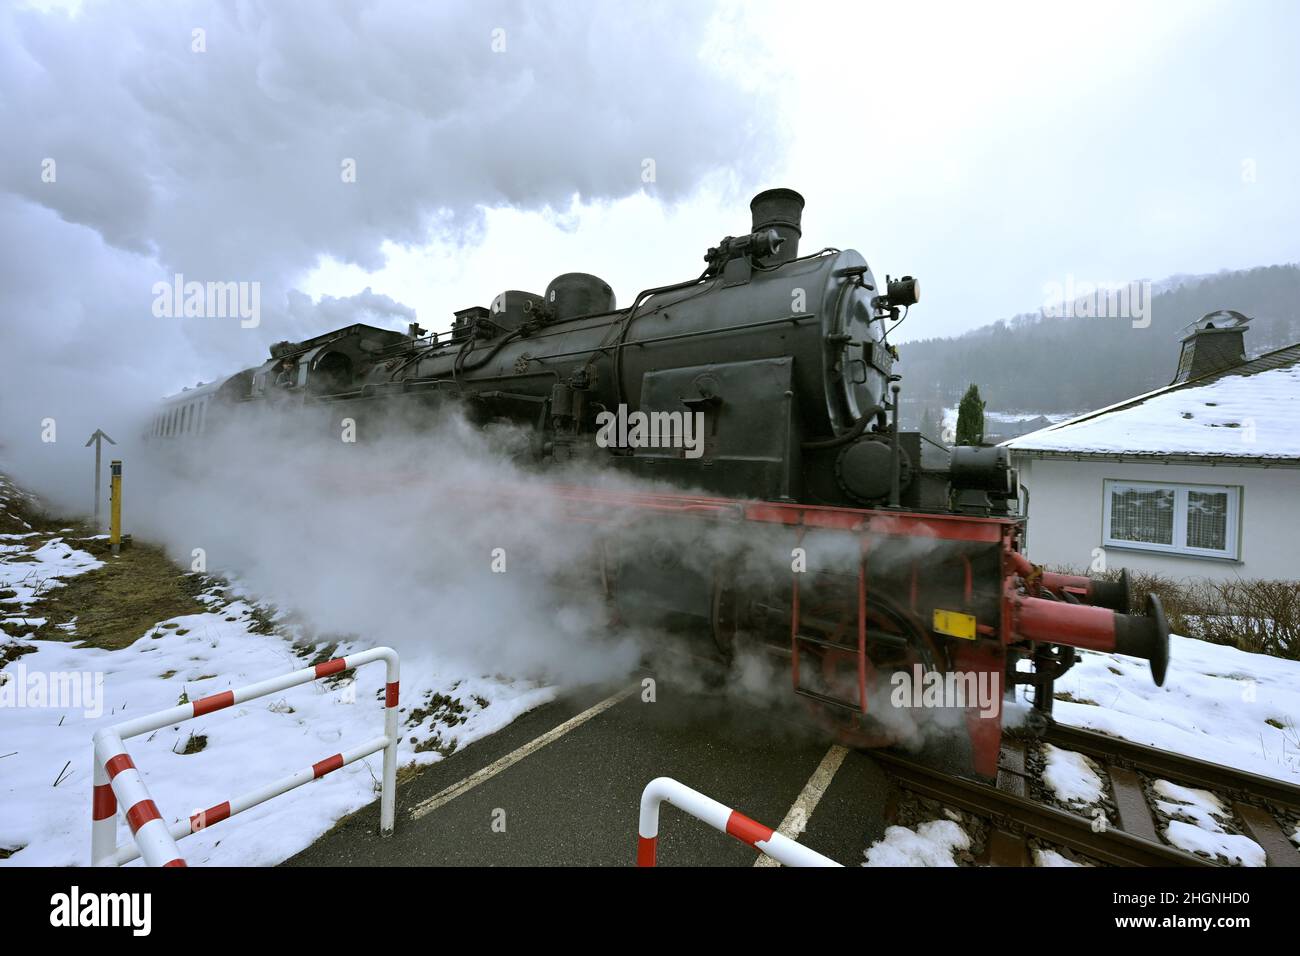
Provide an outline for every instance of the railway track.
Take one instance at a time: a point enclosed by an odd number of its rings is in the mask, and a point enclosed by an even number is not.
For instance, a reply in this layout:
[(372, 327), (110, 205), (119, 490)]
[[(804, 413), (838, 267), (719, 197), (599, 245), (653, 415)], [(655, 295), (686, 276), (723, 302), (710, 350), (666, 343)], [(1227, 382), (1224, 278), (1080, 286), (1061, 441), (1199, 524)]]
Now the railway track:
[(1040, 740), (1085, 755), (1098, 762), (1116, 808), (1118, 820), (1099, 827), (1096, 820), (1035, 798), (1026, 764), (1027, 740), (1004, 736), (996, 785), (962, 777), (891, 750), (875, 754), (902, 789), (987, 820), (986, 858), (991, 865), (1023, 866), (1030, 865), (1029, 837), (1071, 849), (1101, 863), (1120, 866), (1213, 867), (1222, 863), (1181, 849), (1162, 840), (1145, 781), (1149, 777), (1215, 792), (1240, 824), (1242, 832), (1264, 849), (1267, 867), (1300, 867), (1300, 854), (1279, 821), (1287, 814), (1300, 814), (1300, 786), (1084, 730), (1055, 725)]

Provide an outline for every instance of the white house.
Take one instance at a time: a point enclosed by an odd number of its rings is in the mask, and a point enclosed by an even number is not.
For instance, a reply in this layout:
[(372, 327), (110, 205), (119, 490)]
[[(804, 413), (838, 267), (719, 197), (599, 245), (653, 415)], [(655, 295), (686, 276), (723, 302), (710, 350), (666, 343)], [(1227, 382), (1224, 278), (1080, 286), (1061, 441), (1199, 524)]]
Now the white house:
[(1020, 472), (1027, 523), (1027, 552), (1033, 561), (1051, 566), (1097, 567), (1097, 560), (1178, 578), (1233, 578), (1300, 579), (1300, 343), (1247, 360), (1244, 349), (1245, 316), (1221, 311), (1198, 320), (1184, 339), (1178, 374), (1171, 385), (1005, 442)]

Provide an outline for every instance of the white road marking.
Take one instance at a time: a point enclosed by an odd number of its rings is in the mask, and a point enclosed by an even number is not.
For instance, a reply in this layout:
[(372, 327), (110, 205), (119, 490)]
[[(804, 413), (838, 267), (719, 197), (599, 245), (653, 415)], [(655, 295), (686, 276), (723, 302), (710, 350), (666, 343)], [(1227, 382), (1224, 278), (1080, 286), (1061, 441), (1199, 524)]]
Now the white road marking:
[[(841, 745), (833, 745), (824, 756), (776, 831), (793, 840), (797, 840), (806, 827), (809, 820), (849, 751)], [(781, 863), (761, 852), (753, 865), (757, 867), (780, 867)]]
[(625, 699), (640, 688), (640, 683), (635, 683), (598, 703), (517, 749), (413, 807), (409, 814), (411, 820), (419, 819), (479, 785)]

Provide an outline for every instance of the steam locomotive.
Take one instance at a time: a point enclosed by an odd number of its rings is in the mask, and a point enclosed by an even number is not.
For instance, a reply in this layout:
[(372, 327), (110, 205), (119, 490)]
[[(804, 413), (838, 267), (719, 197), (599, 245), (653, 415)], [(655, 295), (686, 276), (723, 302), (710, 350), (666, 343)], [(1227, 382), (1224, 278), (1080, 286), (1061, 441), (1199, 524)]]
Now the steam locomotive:
[[(620, 616), (695, 635), (721, 660), (755, 645), (788, 665), (792, 689), (837, 736), (858, 747), (890, 744), (899, 738), (881, 689), (892, 674), (921, 672), (995, 678), (999, 687), (1033, 686), (1030, 729), (1044, 729), (1051, 717), (1054, 681), (1073, 664), (1077, 647), (1149, 659), (1156, 684), (1164, 682), (1169, 632), (1158, 598), (1150, 594), (1137, 614), (1126, 574), (1113, 582), (1046, 571), (1023, 556), (1018, 479), (1004, 448), (944, 447), (899, 427), (900, 378), (888, 332), (919, 299), (919, 283), (910, 276), (879, 282), (859, 252), (828, 248), (800, 255), (803, 198), (791, 189), (769, 189), (753, 198), (751, 228), (708, 249), (698, 277), (644, 290), (621, 310), (609, 285), (593, 274), (564, 273), (539, 294), (509, 289), (486, 306), (458, 310), (449, 333), (429, 333), (414, 324), (404, 333), (357, 324), (295, 343), (277, 342), (265, 363), (169, 399), (148, 432), (159, 441), (203, 434), (218, 422), (260, 408), (292, 409), (306, 428), (353, 420), (362, 434), (383, 431), (392, 420), (417, 421), (450, 401), (477, 423), (506, 420), (527, 426), (541, 487), (548, 466), (621, 472), (673, 491), (627, 492), (573, 484), (547, 487), (580, 519), (613, 522), (631, 515), (674, 526), (739, 522), (795, 557), (782, 571), (756, 574), (736, 555), (710, 550), (703, 570), (665, 548), (600, 548), (601, 574)], [(987, 776), (996, 773), (1001, 704), (991, 714), (966, 711), (974, 769)]]

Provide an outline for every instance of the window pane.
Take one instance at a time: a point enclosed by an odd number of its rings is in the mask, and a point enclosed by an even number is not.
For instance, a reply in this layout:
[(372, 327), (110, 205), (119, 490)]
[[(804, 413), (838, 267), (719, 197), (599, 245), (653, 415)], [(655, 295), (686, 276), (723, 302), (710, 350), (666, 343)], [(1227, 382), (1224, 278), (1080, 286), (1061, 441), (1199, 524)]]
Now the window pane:
[(1220, 551), (1226, 550), (1228, 496), (1227, 492), (1205, 492), (1189, 490), (1188, 497), (1187, 536), (1187, 546)]
[(1173, 534), (1175, 491), (1163, 488), (1155, 489), (1116, 488), (1112, 490), (1111, 511), (1111, 538), (1118, 540), (1173, 545)]

